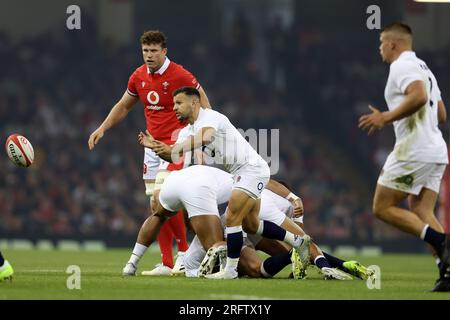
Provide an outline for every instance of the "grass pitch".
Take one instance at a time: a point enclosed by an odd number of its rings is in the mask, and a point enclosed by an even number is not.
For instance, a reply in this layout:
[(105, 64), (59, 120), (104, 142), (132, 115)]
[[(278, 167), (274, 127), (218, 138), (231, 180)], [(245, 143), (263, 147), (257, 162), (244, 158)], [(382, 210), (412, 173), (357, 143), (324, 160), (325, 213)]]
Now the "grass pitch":
[[(201, 300), (216, 299), (251, 299), (255, 300), (274, 299), (380, 299), (388, 300), (397, 299), (450, 299), (450, 293), (435, 293), (429, 292), (438, 276), (438, 272), (432, 258), (426, 255), (384, 255), (380, 257), (351, 257), (366, 265), (378, 265), (381, 269), (381, 289), (367, 289), (365, 281), (357, 279), (350, 281), (324, 281), (313, 267), (308, 268), (308, 278), (303, 280), (286, 279), (290, 268), (285, 269), (273, 279), (242, 279), (230, 281), (185, 278), (181, 277), (150, 277), (146, 276), (126, 277), (121, 276), (122, 267), (129, 257), (130, 250), (109, 250), (101, 252), (87, 252), (79, 251), (71, 252), (57, 251), (7, 250), (3, 252), (15, 269), (13, 281), (0, 283), (0, 299), (168, 299), (172, 300), (189, 299)], [(69, 290), (66, 285), (69, 275), (66, 271), (69, 265), (78, 265), (81, 271), (81, 289)], [(138, 271), (152, 269), (160, 259), (160, 253), (149, 251), (142, 260)]]

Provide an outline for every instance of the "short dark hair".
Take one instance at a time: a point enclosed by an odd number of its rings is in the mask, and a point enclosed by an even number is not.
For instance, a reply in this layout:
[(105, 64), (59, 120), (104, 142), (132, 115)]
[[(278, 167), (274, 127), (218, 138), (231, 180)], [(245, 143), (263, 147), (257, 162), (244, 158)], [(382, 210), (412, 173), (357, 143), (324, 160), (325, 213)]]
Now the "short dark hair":
[(200, 94), (198, 90), (193, 87), (191, 87), (185, 86), (187, 87), (182, 87), (173, 91), (172, 96), (174, 97), (177, 95), (182, 93), (188, 96), (196, 96), (200, 101)]
[(401, 22), (394, 22), (384, 27), (381, 32), (395, 31), (410, 35), (411, 37), (412, 35), (412, 30), (410, 26)]
[(149, 31), (145, 31), (142, 35), (140, 39), (140, 41), (141, 45), (160, 44), (162, 48), (166, 48), (167, 46), (167, 39), (164, 33), (158, 30), (151, 30)]

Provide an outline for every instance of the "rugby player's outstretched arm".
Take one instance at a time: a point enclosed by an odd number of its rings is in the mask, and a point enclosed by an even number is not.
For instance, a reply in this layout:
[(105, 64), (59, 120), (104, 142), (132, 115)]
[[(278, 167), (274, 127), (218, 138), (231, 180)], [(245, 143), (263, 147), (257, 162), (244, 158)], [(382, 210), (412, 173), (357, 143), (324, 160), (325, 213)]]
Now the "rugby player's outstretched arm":
[(126, 91), (120, 100), (115, 104), (106, 118), (103, 122), (90, 136), (88, 142), (89, 149), (92, 150), (99, 141), (103, 136), (106, 131), (124, 119), (139, 99), (136, 97), (132, 96)]

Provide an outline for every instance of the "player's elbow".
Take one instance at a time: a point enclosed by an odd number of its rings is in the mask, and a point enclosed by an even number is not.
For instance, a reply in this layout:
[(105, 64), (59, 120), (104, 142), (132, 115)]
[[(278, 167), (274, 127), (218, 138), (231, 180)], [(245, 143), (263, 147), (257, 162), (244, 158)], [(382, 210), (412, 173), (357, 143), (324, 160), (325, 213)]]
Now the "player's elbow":
[(446, 113), (439, 113), (438, 116), (438, 120), (439, 124), (442, 124), (446, 122), (447, 121), (447, 117)]
[(441, 101), (439, 101), (438, 104), (438, 120), (439, 124), (442, 124), (446, 122), (447, 120), (447, 115), (446, 108), (443, 102)]

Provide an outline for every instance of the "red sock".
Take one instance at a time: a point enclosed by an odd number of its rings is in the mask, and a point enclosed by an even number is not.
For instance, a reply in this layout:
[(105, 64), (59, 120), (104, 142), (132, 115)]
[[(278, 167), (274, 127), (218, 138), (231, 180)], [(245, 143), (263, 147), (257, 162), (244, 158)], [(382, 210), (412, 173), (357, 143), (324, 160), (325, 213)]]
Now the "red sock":
[(171, 226), (169, 224), (170, 218), (161, 228), (157, 239), (158, 241), (161, 253), (163, 266), (164, 265), (173, 268), (174, 265), (172, 251), (172, 241), (174, 236), (172, 230)]
[(184, 252), (188, 250), (188, 244), (186, 238), (186, 228), (184, 220), (183, 212), (181, 209), (177, 214), (169, 219), (169, 220), (165, 223), (170, 225), (172, 231), (177, 243), (178, 249), (178, 251), (180, 251)]

